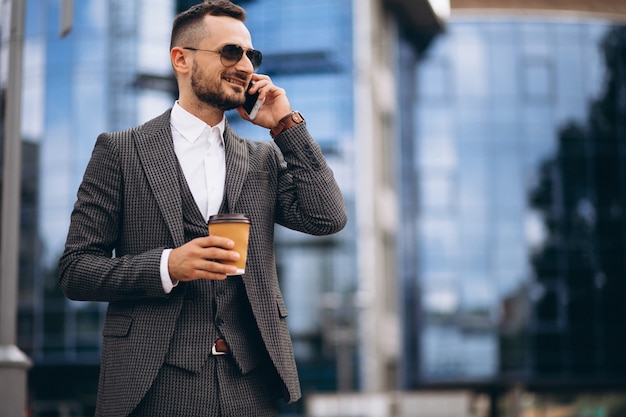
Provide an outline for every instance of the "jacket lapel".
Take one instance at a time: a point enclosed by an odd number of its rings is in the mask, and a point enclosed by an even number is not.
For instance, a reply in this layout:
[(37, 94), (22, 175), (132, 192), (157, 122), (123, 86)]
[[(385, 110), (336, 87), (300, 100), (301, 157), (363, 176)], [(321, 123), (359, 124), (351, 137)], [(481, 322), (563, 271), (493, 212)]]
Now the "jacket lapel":
[[(226, 123), (225, 133), (224, 131), (226, 167), (225, 201), (222, 205), (221, 211), (236, 212), (237, 208), (237, 202), (241, 194), (243, 186), (249, 170), (249, 155), (246, 142), (231, 129), (228, 123)], [(250, 275), (246, 273), (242, 277), (243, 282), (255, 316), (259, 320), (263, 313), (263, 303), (258, 304), (258, 300), (266, 300), (267, 298), (258, 296), (263, 293), (264, 285), (257, 280), (249, 279)]]
[[(137, 129), (135, 139), (137, 151), (146, 176), (166, 222), (171, 232), (175, 247), (184, 244), (184, 234), (182, 192), (178, 179), (179, 175), (179, 163), (174, 151), (170, 123), (170, 109), (159, 117)], [(245, 141), (236, 135), (227, 122), (224, 134), (226, 175), (225, 194), (226, 200), (222, 207), (227, 207), (233, 210), (240, 195), (248, 171), (249, 159)]]
[(227, 122), (224, 134), (225, 148), (226, 179), (225, 190), (225, 194), (227, 206), (230, 211), (235, 210), (237, 201), (239, 198), (248, 170), (249, 161), (247, 149), (245, 141), (235, 134)]
[(163, 114), (147, 124), (140, 127), (136, 130), (135, 141), (137, 152), (149, 184), (160, 208), (166, 223), (170, 230), (175, 247), (184, 244), (184, 232), (182, 200), (179, 178), (179, 163), (174, 151), (170, 122), (170, 110)]

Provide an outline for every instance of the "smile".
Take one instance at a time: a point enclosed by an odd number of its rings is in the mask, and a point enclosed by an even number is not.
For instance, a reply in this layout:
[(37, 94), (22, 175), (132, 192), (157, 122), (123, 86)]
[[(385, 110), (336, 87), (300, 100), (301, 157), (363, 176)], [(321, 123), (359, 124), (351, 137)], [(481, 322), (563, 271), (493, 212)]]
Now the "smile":
[(224, 78), (224, 80), (230, 83), (236, 84), (242, 86), (240, 87), (245, 87), (246, 85), (245, 81), (239, 80), (241, 79), (228, 78)]

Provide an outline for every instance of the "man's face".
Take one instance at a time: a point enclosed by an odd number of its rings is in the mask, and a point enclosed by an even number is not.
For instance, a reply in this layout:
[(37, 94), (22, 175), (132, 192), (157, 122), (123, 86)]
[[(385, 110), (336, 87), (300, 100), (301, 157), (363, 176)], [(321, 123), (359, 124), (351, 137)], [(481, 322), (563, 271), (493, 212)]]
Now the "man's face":
[[(240, 107), (245, 101), (245, 91), (254, 70), (245, 54), (239, 62), (229, 67), (224, 66), (218, 52), (194, 51), (195, 57), (191, 71), (191, 88), (198, 100), (224, 111)], [(226, 44), (235, 44), (247, 49), (252, 47), (250, 35), (244, 24), (236, 19), (225, 17), (207, 16), (204, 21), (209, 29), (209, 35), (196, 48), (214, 51), (220, 51)]]
[[(197, 98), (204, 103), (224, 111), (230, 110), (242, 106), (245, 101), (244, 88), (247, 78), (243, 75), (234, 73), (229, 75), (227, 73), (233, 72), (226, 69), (225, 74), (216, 73), (211, 73), (207, 68), (203, 67), (195, 61), (192, 68), (191, 79), (191, 84), (192, 90)], [(240, 91), (224, 85), (224, 77), (236, 80), (242, 84)]]

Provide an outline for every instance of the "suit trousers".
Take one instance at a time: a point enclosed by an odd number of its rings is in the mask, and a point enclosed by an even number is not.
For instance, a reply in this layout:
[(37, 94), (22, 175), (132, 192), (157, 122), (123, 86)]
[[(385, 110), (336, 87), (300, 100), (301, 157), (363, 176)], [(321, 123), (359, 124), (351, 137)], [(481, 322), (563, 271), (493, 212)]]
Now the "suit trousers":
[(165, 363), (160, 370), (150, 389), (130, 417), (274, 417), (278, 416), (278, 377), (272, 365), (260, 366), (243, 376), (231, 356), (210, 356), (200, 373), (196, 373)]

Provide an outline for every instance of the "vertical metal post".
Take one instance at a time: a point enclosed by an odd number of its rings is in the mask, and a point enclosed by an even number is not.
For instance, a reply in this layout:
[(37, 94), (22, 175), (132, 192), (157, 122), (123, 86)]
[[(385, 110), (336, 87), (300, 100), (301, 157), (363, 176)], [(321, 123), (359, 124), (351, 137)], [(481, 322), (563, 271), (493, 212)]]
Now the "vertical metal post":
[(70, 33), (72, 29), (73, 25), (73, 14), (74, 0), (61, 0), (61, 15), (59, 36), (63, 37)]
[(378, 325), (377, 308), (379, 301), (375, 293), (377, 270), (376, 259), (377, 237), (374, 211), (375, 171), (373, 144), (373, 135), (375, 116), (372, 106), (372, 32), (372, 0), (364, 0), (353, 3), (355, 74), (356, 74), (354, 107), (355, 119), (355, 137), (358, 141), (356, 148), (357, 154), (355, 172), (359, 172), (356, 196), (357, 240), (357, 266), (359, 281), (359, 320), (358, 345), (367, 349), (360, 351), (360, 377), (362, 389), (367, 392), (380, 391), (382, 387), (381, 362), (382, 356), (374, 333)]
[(396, 303), (392, 302), (396, 291), (395, 252), (392, 241), (395, 232), (396, 206), (396, 193), (391, 187), (388, 169), (392, 162), (387, 158), (395, 136), (392, 123), (387, 122), (393, 114), (392, 96), (395, 88), (392, 82), (391, 69), (382, 53), (389, 44), (385, 24), (386, 20), (380, 0), (354, 0), (353, 5), (355, 81), (354, 94), (354, 126), (356, 145), (355, 171), (358, 173), (356, 187), (357, 257), (357, 275), (359, 279), (359, 332), (361, 387), (366, 392), (381, 392), (395, 388), (393, 372), (396, 365), (398, 341)]
[(11, 0), (10, 5), (10, 13), (8, 52), (8, 74), (5, 101), (3, 154), (2, 205), (0, 239), (0, 405), (0, 417), (24, 416), (26, 411), (27, 391), (27, 372), (31, 364), (30, 360), (16, 345), (17, 334), (16, 325), (18, 290), (19, 239), (21, 185), (21, 139), (20, 126), (22, 74), (22, 57), (25, 4), (26, 0)]

